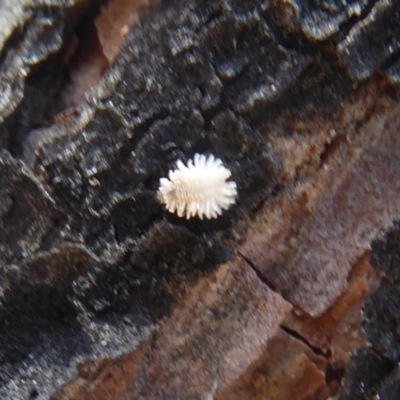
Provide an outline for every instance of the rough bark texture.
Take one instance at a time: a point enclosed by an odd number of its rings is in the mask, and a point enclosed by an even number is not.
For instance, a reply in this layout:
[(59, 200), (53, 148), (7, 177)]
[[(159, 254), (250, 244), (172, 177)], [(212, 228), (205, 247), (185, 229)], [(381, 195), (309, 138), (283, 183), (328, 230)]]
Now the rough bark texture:
[[(118, 31), (123, 37), (134, 18), (116, 18), (122, 25), (107, 41), (99, 2), (81, 1), (0, 1), (0, 19), (4, 26), (0, 39), (0, 395), (7, 399), (261, 399), (325, 400), (338, 393), (338, 399), (366, 399), (377, 392), (382, 400), (399, 398), (398, 302), (399, 232), (397, 224), (382, 235), (400, 213), (400, 135), (398, 82), (400, 78), (400, 4), (396, 1), (348, 1), (176, 0), (163, 2), (127, 33), (119, 51)], [(178, 159), (187, 160), (197, 153), (211, 153), (221, 158), (238, 184), (237, 204), (214, 221), (183, 220), (166, 212), (156, 199), (159, 178), (165, 176)], [(84, 88), (97, 81), (115, 54), (115, 59), (81, 104), (54, 116), (56, 111), (79, 103)], [(361, 320), (363, 338), (358, 332), (361, 304), (369, 295)], [(380, 279), (379, 270), (386, 274), (378, 290), (371, 296)], [(108, 4), (110, 16), (117, 8), (118, 0)], [(371, 267), (368, 261), (370, 243), (381, 234), (372, 246)], [(352, 350), (358, 349), (346, 369)], [(125, 10), (129, 1), (120, 0)]]
[(385, 400), (396, 399), (400, 396), (399, 370), (398, 366), (400, 351), (400, 342), (399, 329), (400, 325), (399, 306), (399, 276), (400, 254), (400, 225), (398, 220), (383, 236), (372, 243), (371, 262), (379, 270), (386, 274), (379, 288), (366, 302), (364, 306), (361, 324), (363, 333), (372, 345), (370, 348), (358, 351), (351, 359), (343, 385), (338, 396), (338, 400), (350, 399), (366, 399), (373, 395)]

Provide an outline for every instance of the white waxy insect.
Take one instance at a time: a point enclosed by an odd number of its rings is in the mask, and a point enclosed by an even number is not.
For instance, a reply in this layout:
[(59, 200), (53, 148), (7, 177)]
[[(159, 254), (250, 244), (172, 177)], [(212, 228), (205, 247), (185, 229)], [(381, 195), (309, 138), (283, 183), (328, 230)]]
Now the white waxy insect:
[(228, 181), (231, 175), (230, 170), (225, 167), (220, 159), (216, 158), (212, 155), (206, 157), (205, 155), (195, 154), (194, 159), (188, 161), (187, 166), (181, 161), (177, 161), (177, 169), (169, 171), (168, 178), (161, 178), (158, 194), (159, 201), (166, 206), (167, 210), (172, 213), (176, 213), (180, 217), (186, 216), (187, 220), (193, 216), (198, 216), (201, 220), (205, 216), (207, 219), (216, 218), (225, 210), (235, 203), (235, 198), (237, 194), (236, 182)]

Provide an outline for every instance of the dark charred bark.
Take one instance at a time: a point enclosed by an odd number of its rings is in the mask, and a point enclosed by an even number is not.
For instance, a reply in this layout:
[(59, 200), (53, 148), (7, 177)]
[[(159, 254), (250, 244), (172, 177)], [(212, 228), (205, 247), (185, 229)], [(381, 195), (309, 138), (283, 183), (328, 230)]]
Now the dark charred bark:
[[(263, 319), (266, 298), (275, 304), (273, 326), (276, 330), (291, 306), (313, 319), (322, 316), (344, 292), (352, 266), (368, 249), (369, 243), (400, 214), (400, 183), (395, 179), (400, 168), (399, 112), (400, 48), (400, 4), (395, 1), (300, 1), (222, 0), (164, 1), (128, 33), (114, 62), (81, 105), (54, 116), (54, 103), (65, 85), (66, 64), (63, 58), (80, 22), (99, 13), (98, 1), (45, 2), (0, 0), (0, 17), (7, 21), (0, 42), (0, 279), (0, 397), (12, 399), (49, 398), (75, 377), (79, 362), (79, 379), (96, 380), (103, 361), (136, 352), (145, 373), (124, 377), (128, 389), (118, 397), (110, 388), (109, 398), (197, 399), (220, 395), (260, 357), (258, 353), (229, 375), (224, 369), (224, 357), (247, 335), (248, 331), (264, 324), (270, 328), (257, 352), (262, 350), (275, 331)], [(364, 399), (376, 392), (384, 399), (395, 399), (399, 388), (398, 298), (399, 236), (396, 224), (384, 238), (373, 242), (372, 264), (387, 273), (379, 289), (366, 303), (361, 330), (373, 347), (359, 350), (351, 361), (338, 399)], [(186, 161), (196, 153), (213, 154), (222, 159), (238, 186), (237, 203), (216, 220), (181, 219), (169, 213), (157, 201), (158, 182), (179, 159)], [(189, 350), (204, 362), (204, 380), (167, 385), (178, 351), (162, 353), (162, 341), (178, 335), (167, 322), (176, 320), (171, 315), (200, 280), (217, 273), (222, 263), (235, 265), (222, 293), (214, 309), (200, 309), (214, 317), (185, 320), (186, 326), (202, 325)], [(240, 330), (238, 322), (253, 302), (258, 305)], [(73, 395), (61, 391), (57, 398), (98, 398)], [(236, 311), (229, 300), (230, 287), (238, 300)], [(155, 378), (160, 367), (165, 373), (163, 385)], [(243, 270), (243, 288), (238, 283)]]

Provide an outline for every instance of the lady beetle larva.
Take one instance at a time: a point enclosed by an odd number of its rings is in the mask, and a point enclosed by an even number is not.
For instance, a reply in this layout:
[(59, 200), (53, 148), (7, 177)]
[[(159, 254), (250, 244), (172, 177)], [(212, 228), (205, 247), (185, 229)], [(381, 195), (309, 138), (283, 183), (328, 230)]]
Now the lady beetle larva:
[(212, 155), (206, 157), (205, 155), (195, 154), (194, 159), (188, 161), (187, 166), (184, 165), (182, 161), (177, 161), (177, 169), (169, 171), (168, 178), (161, 178), (158, 196), (160, 202), (165, 205), (168, 211), (172, 213), (176, 212), (179, 217), (186, 215), (187, 220), (193, 216), (198, 216), (201, 220), (205, 216), (207, 219), (216, 218), (225, 210), (235, 203), (237, 192), (236, 182), (231, 181), (227, 181), (231, 174), (230, 170), (225, 167), (220, 159), (216, 158)]

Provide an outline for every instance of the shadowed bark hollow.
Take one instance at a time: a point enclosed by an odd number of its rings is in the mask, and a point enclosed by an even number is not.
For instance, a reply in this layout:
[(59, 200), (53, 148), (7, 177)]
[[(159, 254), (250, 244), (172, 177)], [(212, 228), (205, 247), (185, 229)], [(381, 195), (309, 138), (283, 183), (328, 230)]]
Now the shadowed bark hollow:
[[(337, 400), (396, 399), (400, 396), (399, 282), (400, 148), (400, 4), (396, 1), (198, 0), (184, 1), (0, 0), (0, 299), (0, 397), (6, 399), (105, 399), (202, 399)], [(157, 200), (158, 183), (179, 160), (185, 162), (198, 153), (215, 155), (229, 168), (239, 191), (235, 204), (215, 220), (183, 219), (167, 211)]]

